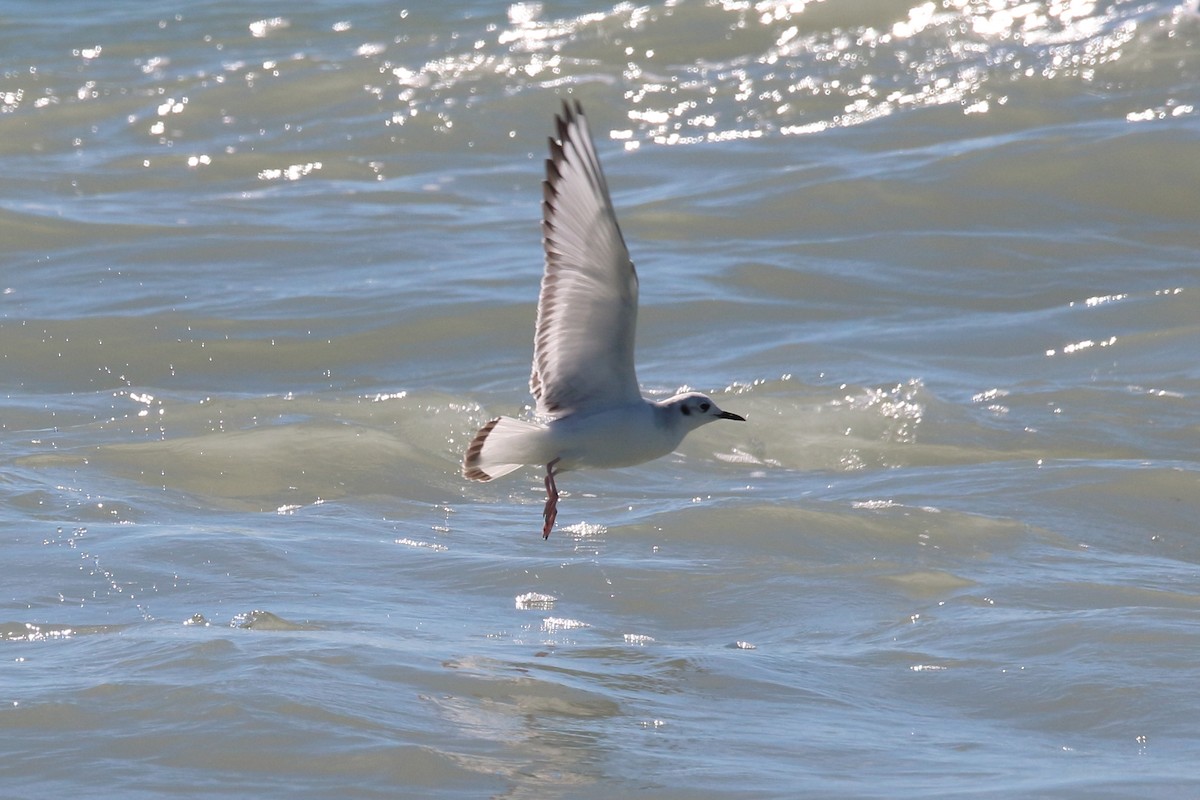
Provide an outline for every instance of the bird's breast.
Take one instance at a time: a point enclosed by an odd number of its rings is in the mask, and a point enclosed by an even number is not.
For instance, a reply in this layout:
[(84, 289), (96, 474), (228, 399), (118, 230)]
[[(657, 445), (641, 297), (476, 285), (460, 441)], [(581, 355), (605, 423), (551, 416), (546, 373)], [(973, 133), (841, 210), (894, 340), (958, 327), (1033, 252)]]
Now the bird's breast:
[(678, 446), (682, 438), (676, 428), (662, 424), (651, 405), (643, 402), (636, 405), (620, 407), (584, 415), (575, 414), (553, 421), (549, 427), (558, 448), (563, 469), (590, 467), (606, 468), (630, 466), (658, 458), (671, 452)]

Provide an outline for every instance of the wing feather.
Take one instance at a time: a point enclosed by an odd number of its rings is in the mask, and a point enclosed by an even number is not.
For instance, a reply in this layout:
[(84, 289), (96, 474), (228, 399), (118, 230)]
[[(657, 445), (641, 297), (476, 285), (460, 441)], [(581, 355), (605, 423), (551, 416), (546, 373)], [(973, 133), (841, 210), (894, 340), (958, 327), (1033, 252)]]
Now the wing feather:
[(637, 276), (618, 225), (609, 192), (581, 105), (563, 103), (563, 113), (556, 117), (557, 139), (551, 139), (543, 191), (543, 238), (545, 265), (539, 300), (530, 388), (540, 414), (553, 416), (636, 401), (641, 397), (633, 364), (638, 288)]

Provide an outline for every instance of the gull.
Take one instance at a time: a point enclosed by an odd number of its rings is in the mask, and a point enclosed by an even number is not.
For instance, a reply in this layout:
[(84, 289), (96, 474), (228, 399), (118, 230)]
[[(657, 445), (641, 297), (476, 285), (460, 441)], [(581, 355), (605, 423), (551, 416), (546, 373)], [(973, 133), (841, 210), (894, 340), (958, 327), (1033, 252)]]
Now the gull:
[(530, 390), (536, 402), (534, 422), (501, 416), (481, 426), (466, 450), (461, 473), (469, 480), (490, 481), (528, 465), (544, 467), (547, 497), (543, 512), (543, 538), (547, 540), (556, 520), (559, 495), (555, 478), (559, 473), (580, 468), (615, 468), (643, 463), (673, 452), (691, 430), (718, 419), (744, 421), (744, 417), (720, 409), (707, 395), (690, 391), (659, 401), (643, 398), (634, 369), (634, 347), (639, 280), (619, 228), (609, 192), (581, 104), (563, 102), (563, 113), (555, 117), (557, 138), (550, 138), (542, 201), (545, 262), (537, 311)]

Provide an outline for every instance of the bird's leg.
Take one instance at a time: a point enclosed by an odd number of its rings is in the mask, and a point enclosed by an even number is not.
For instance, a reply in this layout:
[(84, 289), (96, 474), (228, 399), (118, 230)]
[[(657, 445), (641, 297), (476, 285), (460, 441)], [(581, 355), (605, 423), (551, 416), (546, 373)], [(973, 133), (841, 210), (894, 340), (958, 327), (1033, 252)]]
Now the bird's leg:
[(554, 466), (559, 462), (560, 458), (555, 458), (546, 465), (545, 487), (547, 492), (547, 498), (543, 513), (544, 521), (543, 538), (547, 540), (555, 522), (557, 514), (558, 491), (554, 477)]

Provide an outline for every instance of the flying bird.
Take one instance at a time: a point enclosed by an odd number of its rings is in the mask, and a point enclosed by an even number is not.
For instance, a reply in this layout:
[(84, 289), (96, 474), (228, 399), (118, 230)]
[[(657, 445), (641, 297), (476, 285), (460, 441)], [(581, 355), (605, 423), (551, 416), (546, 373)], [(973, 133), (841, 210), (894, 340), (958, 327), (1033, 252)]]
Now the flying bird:
[(548, 538), (556, 520), (559, 495), (555, 478), (559, 473), (585, 467), (610, 468), (640, 464), (673, 452), (690, 431), (715, 420), (745, 421), (742, 416), (722, 410), (706, 395), (690, 391), (659, 401), (643, 398), (634, 369), (634, 347), (639, 280), (619, 228), (610, 195), (581, 104), (564, 102), (562, 114), (556, 116), (556, 138), (550, 138), (542, 201), (545, 262), (538, 304), (530, 389), (536, 403), (536, 422), (501, 416), (487, 422), (475, 435), (465, 452), (462, 473), (469, 480), (490, 481), (528, 465), (544, 467), (547, 497), (543, 512), (543, 539)]

